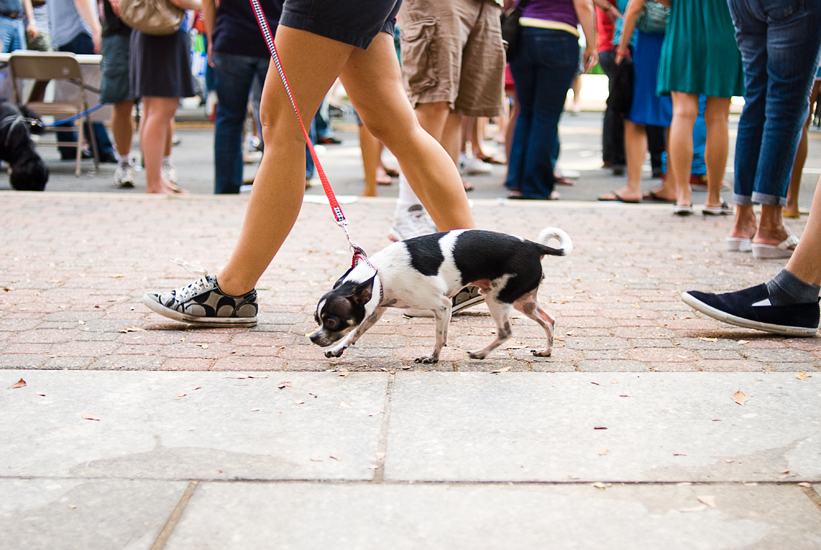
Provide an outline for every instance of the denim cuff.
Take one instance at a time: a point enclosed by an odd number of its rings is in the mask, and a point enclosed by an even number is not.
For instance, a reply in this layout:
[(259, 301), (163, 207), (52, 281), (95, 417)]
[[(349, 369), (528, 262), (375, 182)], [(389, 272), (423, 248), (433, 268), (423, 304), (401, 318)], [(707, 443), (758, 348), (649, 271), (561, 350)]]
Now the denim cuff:
[(786, 198), (784, 198), (772, 195), (761, 193), (754, 191), (752, 195), (752, 202), (756, 204), (769, 205), (775, 205), (786, 206), (787, 203)]
[(753, 203), (752, 198), (749, 196), (734, 194), (733, 199), (734, 204), (738, 206), (751, 206)]

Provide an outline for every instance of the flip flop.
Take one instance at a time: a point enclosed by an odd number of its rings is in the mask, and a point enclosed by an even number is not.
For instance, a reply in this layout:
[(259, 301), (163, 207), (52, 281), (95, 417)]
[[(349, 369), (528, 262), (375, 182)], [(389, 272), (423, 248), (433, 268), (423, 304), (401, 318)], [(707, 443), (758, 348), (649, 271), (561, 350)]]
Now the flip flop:
[(505, 165), (506, 163), (505, 161), (500, 159), (496, 157), (490, 156), (484, 155), (486, 156), (479, 156), (475, 157), (484, 162), (490, 164), (501, 165)]
[(651, 201), (665, 203), (675, 203), (675, 199), (667, 199), (657, 194), (656, 190), (652, 190), (642, 196), (642, 200), (646, 200)]
[(686, 217), (694, 214), (694, 210), (692, 205), (678, 205), (674, 205), (673, 213), (678, 216)]
[(716, 207), (709, 207), (705, 205), (702, 209), (702, 214), (705, 216), (721, 216), (733, 214), (733, 210), (726, 201), (722, 201), (721, 205)]
[(393, 168), (384, 167), (384, 170), (387, 175), (392, 178), (398, 178), (400, 174), (398, 170)]
[(603, 195), (598, 197), (598, 201), (611, 202), (620, 202), (630, 204), (637, 204), (641, 202), (640, 200), (627, 200), (622, 197), (615, 192), (612, 192), (608, 195)]
[(472, 183), (469, 182), (463, 179), (462, 181), (464, 189), (467, 192), (472, 191), (475, 189)]

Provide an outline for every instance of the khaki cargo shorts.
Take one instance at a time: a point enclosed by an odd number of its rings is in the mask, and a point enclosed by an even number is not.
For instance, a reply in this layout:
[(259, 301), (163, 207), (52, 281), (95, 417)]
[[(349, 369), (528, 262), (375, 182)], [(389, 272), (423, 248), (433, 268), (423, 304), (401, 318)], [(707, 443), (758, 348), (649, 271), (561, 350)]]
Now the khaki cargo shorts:
[(461, 115), (490, 117), (502, 115), (502, 100), (504, 96), (504, 76), (505, 56), (500, 27), (500, 8), (493, 0), (405, 0), (397, 18), (400, 29), (402, 70), (404, 86), (414, 108), (421, 103), (447, 102), (451, 110)]

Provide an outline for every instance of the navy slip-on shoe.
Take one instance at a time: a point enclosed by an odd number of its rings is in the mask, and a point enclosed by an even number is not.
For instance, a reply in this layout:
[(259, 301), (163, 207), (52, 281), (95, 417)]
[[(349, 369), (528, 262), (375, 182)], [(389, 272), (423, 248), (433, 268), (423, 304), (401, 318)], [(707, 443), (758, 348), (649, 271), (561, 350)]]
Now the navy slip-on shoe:
[(765, 283), (757, 286), (734, 292), (722, 294), (715, 294), (696, 291), (683, 292), (681, 296), (684, 302), (700, 312), (718, 320), (731, 324), (787, 336), (811, 337), (816, 335), (819, 325), (819, 302), (776, 306), (771, 305), (767, 288)]

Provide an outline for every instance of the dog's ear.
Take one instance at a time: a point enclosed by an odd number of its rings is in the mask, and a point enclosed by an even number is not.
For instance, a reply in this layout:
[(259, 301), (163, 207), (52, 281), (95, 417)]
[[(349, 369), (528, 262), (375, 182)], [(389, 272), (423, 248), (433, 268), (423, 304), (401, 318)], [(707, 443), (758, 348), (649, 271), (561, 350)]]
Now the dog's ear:
[(352, 294), (349, 296), (349, 300), (356, 306), (362, 306), (365, 304), (371, 299), (372, 295), (374, 281), (376, 274), (374, 276), (367, 280), (357, 285), (353, 290)]

